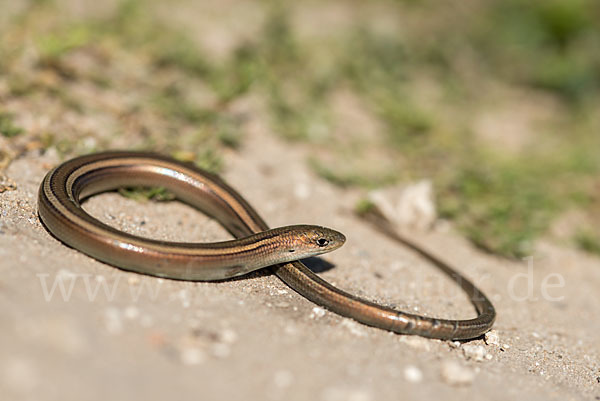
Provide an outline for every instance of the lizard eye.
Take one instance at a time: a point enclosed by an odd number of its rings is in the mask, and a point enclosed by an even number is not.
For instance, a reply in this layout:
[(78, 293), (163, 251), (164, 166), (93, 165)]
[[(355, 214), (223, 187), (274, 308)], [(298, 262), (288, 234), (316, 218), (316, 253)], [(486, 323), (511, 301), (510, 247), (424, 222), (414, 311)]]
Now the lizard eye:
[(329, 241), (326, 239), (324, 238), (320, 238), (316, 241), (318, 246), (323, 247), (329, 244)]

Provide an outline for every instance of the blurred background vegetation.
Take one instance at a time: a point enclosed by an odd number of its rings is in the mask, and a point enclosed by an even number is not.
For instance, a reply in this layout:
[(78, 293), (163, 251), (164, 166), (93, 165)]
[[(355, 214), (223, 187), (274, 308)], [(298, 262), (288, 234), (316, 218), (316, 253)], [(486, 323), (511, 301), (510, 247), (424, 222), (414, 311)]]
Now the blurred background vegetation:
[(478, 247), (506, 257), (519, 258), (531, 253), (534, 240), (547, 234), (592, 253), (600, 253), (600, 3), (593, 0), (469, 0), (453, 4), (422, 0), (294, 2), (269, 1), (257, 2), (224, 1), (219, 7), (186, 0), (168, 2), (132, 0), (98, 2), (0, 0), (0, 81), (0, 133), (14, 149), (39, 150), (55, 149), (61, 157), (110, 148), (150, 149), (165, 152), (217, 172), (224, 168), (223, 153), (243, 149), (249, 112), (259, 117), (271, 134), (309, 150), (307, 162), (317, 174), (339, 186), (369, 189), (424, 178), (434, 180), (440, 216), (450, 220)]

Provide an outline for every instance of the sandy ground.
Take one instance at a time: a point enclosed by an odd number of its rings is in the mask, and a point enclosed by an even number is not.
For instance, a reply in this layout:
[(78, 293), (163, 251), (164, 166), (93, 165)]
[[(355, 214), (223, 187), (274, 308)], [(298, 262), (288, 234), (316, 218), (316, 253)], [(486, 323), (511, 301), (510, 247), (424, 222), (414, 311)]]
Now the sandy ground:
[[(42, 400), (163, 399), (174, 396), (178, 399), (316, 399), (320, 400), (443, 399), (600, 399), (600, 322), (598, 318), (600, 278), (599, 260), (542, 242), (529, 271), (528, 264), (509, 262), (478, 252), (445, 225), (430, 232), (414, 232), (416, 240), (456, 265), (492, 298), (499, 317), (489, 338), (457, 343), (393, 334), (364, 326), (321, 309), (299, 296), (272, 275), (262, 274), (227, 282), (199, 283), (162, 280), (121, 271), (92, 259), (61, 244), (44, 230), (37, 217), (36, 196), (40, 180), (57, 159), (51, 152), (41, 155), (29, 152), (13, 162), (5, 173), (17, 182), (18, 190), (0, 193), (0, 393), (5, 400)], [(358, 194), (338, 189), (312, 175), (305, 165), (306, 151), (300, 147), (291, 148), (256, 129), (242, 151), (227, 155), (227, 180), (242, 192), (273, 226), (298, 223), (317, 223), (341, 230), (349, 237), (346, 246), (322, 259), (332, 265), (321, 274), (324, 278), (349, 291), (408, 310), (446, 317), (467, 318), (475, 314), (465, 297), (423, 260), (372, 230), (351, 213)], [(228, 238), (218, 225), (182, 203), (138, 203), (115, 194), (104, 194), (87, 201), (85, 208), (100, 219), (131, 233), (174, 240), (205, 241)]]

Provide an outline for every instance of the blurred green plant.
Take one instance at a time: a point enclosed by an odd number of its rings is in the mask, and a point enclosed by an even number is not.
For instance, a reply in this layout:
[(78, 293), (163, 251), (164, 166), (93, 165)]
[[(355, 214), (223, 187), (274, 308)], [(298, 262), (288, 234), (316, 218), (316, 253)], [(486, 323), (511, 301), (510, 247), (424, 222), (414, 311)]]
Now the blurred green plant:
[(489, 20), (478, 32), (476, 41), (479, 51), (489, 57), (491, 71), (496, 71), (505, 76), (538, 87), (549, 90), (564, 97), (568, 101), (580, 101), (587, 96), (595, 95), (600, 87), (600, 57), (596, 50), (600, 44), (600, 8), (595, 0), (509, 0), (492, 3), (488, 11)]
[[(273, 1), (265, 3), (266, 20), (256, 36), (241, 43), (225, 60), (213, 61), (188, 34), (159, 22), (150, 14), (148, 4), (139, 0), (123, 0), (111, 17), (81, 21), (42, 31), (33, 20), (30, 24), (43, 68), (53, 69), (65, 80), (74, 78), (63, 62), (67, 56), (82, 49), (125, 50), (146, 60), (150, 71), (172, 73), (176, 77), (165, 84), (148, 85), (148, 102), (135, 106), (168, 121), (172, 142), (163, 150), (215, 172), (223, 168), (222, 149), (242, 146), (241, 119), (230, 112), (230, 106), (244, 95), (262, 96), (273, 131), (287, 140), (314, 146), (334, 157), (323, 160), (316, 153), (307, 160), (314, 172), (339, 186), (371, 188), (386, 185), (408, 177), (435, 177), (441, 215), (454, 221), (470, 240), (488, 251), (515, 258), (530, 254), (534, 240), (543, 234), (554, 217), (571, 206), (586, 208), (591, 189), (591, 177), (600, 173), (600, 162), (593, 151), (600, 146), (596, 114), (600, 101), (600, 7), (595, 0), (510, 0), (477, 3), (477, 14), (452, 16), (465, 8), (449, 9), (429, 0), (382, 2), (392, 15), (401, 19), (406, 13), (427, 11), (424, 24), (380, 28), (367, 13), (356, 13), (352, 22), (327, 39), (301, 37), (295, 30), (293, 8), (285, 2)], [(470, 130), (472, 106), (485, 99), (478, 82), (500, 81), (524, 88), (535, 88), (558, 98), (566, 107), (556, 119), (562, 123), (541, 133), (537, 149), (521, 154), (508, 155), (475, 137)], [(335, 131), (336, 119), (332, 104), (332, 95), (345, 90), (358, 97), (376, 123), (383, 140), (369, 144), (371, 150), (394, 155), (398, 163), (368, 168), (364, 140)], [(74, 111), (86, 112), (61, 84), (33, 82), (16, 73), (9, 82), (11, 96), (32, 96), (44, 90)], [(443, 105), (421, 102), (413, 83), (425, 74), (443, 91)], [(190, 95), (195, 83), (208, 88), (216, 100), (201, 104)], [(0, 133), (6, 137), (20, 134), (11, 117), (0, 113)], [(111, 77), (98, 72), (79, 78), (89, 80), (102, 89), (111, 89)], [(57, 13), (51, 1), (33, 5), (26, 13)], [(576, 238), (580, 247), (594, 253), (594, 239), (586, 234)], [(141, 198), (161, 197), (160, 192), (142, 192)], [(1, 69), (11, 73), (6, 60), (2, 60)], [(150, 136), (149, 144), (166, 142)], [(362, 161), (355, 164), (338, 162), (349, 159)], [(427, 26), (427, 36), (419, 31), (421, 25)], [(13, 54), (0, 48), (0, 55)], [(369, 7), (352, 3), (349, 7)]]
[(90, 29), (83, 25), (75, 25), (63, 30), (61, 30), (44, 35), (37, 38), (37, 47), (41, 54), (42, 59), (48, 62), (58, 59), (68, 53), (89, 43), (93, 37), (93, 33)]
[(4, 136), (9, 138), (14, 137), (22, 133), (23, 129), (19, 127), (14, 124), (14, 116), (10, 113), (0, 111), (0, 135)]
[(578, 247), (583, 250), (590, 253), (595, 254), (600, 256), (600, 236), (590, 231), (581, 231), (576, 234), (575, 238), (575, 242)]
[(338, 167), (331, 167), (331, 165), (325, 163), (314, 157), (310, 157), (308, 161), (309, 166), (314, 170), (316, 174), (332, 183), (341, 187), (345, 187), (358, 186), (368, 188), (374, 188), (392, 183), (398, 180), (395, 172), (389, 172), (384, 175), (373, 174), (356, 168), (352, 168), (342, 169)]
[(542, 179), (541, 171), (534, 171), (540, 166), (498, 163), (490, 164), (482, 161), (478, 162), (467, 161), (465, 165), (455, 171), (454, 175), (445, 183), (438, 197), (441, 217), (453, 219), (474, 243), (485, 250), (517, 258), (531, 254), (533, 240), (546, 229), (551, 217), (561, 202), (554, 197), (553, 191), (547, 187), (547, 180)]
[(121, 188), (117, 191), (124, 197), (138, 201), (147, 201), (151, 200), (156, 201), (169, 201), (175, 199), (175, 195), (173, 193), (162, 187), (127, 187), (125, 188)]
[(355, 205), (354, 209), (356, 213), (360, 216), (364, 215), (376, 208), (376, 205), (371, 201), (367, 199), (360, 199)]

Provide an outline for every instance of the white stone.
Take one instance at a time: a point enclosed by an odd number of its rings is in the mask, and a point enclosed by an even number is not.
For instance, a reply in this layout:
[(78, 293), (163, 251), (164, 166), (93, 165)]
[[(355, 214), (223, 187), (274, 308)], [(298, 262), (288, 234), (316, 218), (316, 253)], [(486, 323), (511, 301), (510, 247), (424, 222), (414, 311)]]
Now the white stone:
[(475, 345), (465, 344), (467, 345), (463, 345), (462, 349), (464, 354), (467, 359), (472, 359), (478, 362), (480, 362), (484, 360), (487, 353), (484, 347), (480, 345)]
[(324, 316), (326, 312), (325, 309), (324, 309), (320, 307), (313, 307), (310, 316), (311, 319), (316, 319), (320, 318)]
[(220, 334), (220, 338), (222, 342), (227, 344), (231, 344), (237, 341), (238, 337), (236, 332), (230, 329), (224, 329)]
[(108, 307), (104, 312), (104, 321), (106, 329), (110, 334), (119, 334), (123, 329), (123, 325), (121, 317), (119, 311), (113, 307)]
[(432, 182), (429, 180), (422, 180), (403, 187), (394, 187), (370, 192), (368, 196), (370, 201), (374, 203), (385, 216), (395, 224), (401, 227), (409, 227), (423, 230), (431, 227), (437, 218), (437, 214), (434, 199)]
[(136, 319), (139, 315), (139, 310), (137, 307), (133, 306), (129, 306), (125, 308), (124, 315), (126, 318), (131, 320)]
[(498, 346), (499, 344), (499, 337), (496, 331), (494, 330), (488, 331), (490, 332), (485, 333), (485, 343), (488, 345), (493, 345)]
[(190, 348), (185, 348), (181, 350), (180, 355), (181, 362), (187, 365), (197, 365), (205, 361), (206, 357), (205, 353), (200, 349), (196, 347), (188, 347)]
[(405, 367), (404, 372), (404, 376), (406, 380), (413, 383), (417, 383), (422, 381), (423, 377), (422, 371), (417, 367), (413, 365), (409, 365)]
[(455, 361), (445, 361), (441, 367), (441, 376), (444, 382), (454, 386), (462, 386), (469, 385), (473, 382), (475, 377), (475, 373), (469, 368), (462, 365)]

